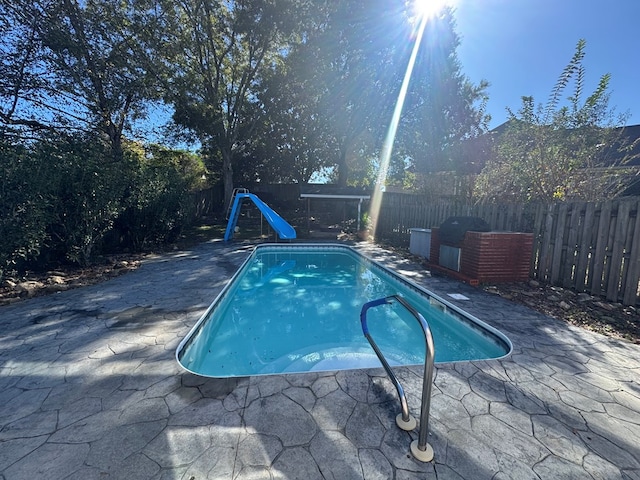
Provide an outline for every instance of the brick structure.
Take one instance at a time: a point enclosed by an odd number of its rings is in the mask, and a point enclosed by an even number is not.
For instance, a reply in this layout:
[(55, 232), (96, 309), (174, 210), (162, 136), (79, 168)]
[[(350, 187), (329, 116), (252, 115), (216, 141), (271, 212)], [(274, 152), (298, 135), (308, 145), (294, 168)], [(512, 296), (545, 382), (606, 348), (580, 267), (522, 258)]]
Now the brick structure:
[(450, 270), (439, 265), (439, 256), (441, 243), (438, 228), (432, 228), (430, 255), (430, 264), (437, 269), (472, 284), (526, 281), (529, 277), (530, 266), (533, 244), (533, 234), (529, 233), (507, 232), (479, 232), (467, 231), (462, 242), (456, 246), (461, 248), (460, 259), (460, 273)]
[(510, 232), (474, 232), (468, 231), (465, 236), (462, 246), (461, 255), (461, 272), (470, 277), (477, 280), (481, 283), (494, 282), (509, 282), (526, 281), (529, 277), (530, 265), (533, 242), (533, 234)]

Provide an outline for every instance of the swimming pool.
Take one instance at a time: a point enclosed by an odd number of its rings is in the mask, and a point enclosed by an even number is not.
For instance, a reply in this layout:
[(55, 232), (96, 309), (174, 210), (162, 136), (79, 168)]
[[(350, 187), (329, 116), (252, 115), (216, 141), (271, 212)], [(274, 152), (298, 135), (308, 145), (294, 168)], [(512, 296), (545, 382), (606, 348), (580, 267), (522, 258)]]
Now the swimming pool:
[[(359, 315), (365, 302), (399, 293), (424, 316), (432, 331), (436, 351), (435, 362), (444, 362), (498, 358), (510, 353), (511, 343), (505, 335), (446, 301), (367, 258), (351, 247), (331, 244), (267, 245), (257, 246), (209, 308), (177, 348), (176, 357), (182, 367), (201, 376), (222, 377), (379, 367), (380, 363), (362, 332)], [(423, 364), (425, 353), (424, 338), (419, 325), (408, 311), (396, 303), (368, 311), (368, 323), (371, 334), (391, 365), (408, 365)]]

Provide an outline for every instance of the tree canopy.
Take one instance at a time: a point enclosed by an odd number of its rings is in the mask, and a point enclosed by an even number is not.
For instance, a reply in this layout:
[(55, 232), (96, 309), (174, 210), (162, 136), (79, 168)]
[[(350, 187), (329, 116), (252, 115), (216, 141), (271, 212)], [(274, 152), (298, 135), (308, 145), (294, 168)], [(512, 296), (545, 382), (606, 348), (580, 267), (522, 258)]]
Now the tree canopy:
[[(316, 2), (312, 0), (270, 0), (223, 2), (216, 0), (125, 0), (116, 4), (103, 0), (14, 0), (0, 0), (3, 15), (1, 47), (0, 121), (5, 132), (54, 130), (59, 134), (74, 130), (93, 130), (101, 136), (116, 161), (123, 157), (122, 143), (133, 123), (145, 117), (148, 105), (160, 99), (173, 108), (173, 125), (197, 139), (211, 171), (223, 180), (228, 199), (234, 183), (250, 181), (283, 181), (306, 182), (320, 171), (329, 171), (340, 185), (372, 183), (378, 157), (414, 40), (415, 20), (409, 4), (402, 0)], [(451, 167), (456, 146), (462, 140), (483, 131), (487, 120), (482, 105), (486, 84), (472, 85), (463, 74), (455, 53), (459, 42), (451, 9), (446, 9), (428, 25), (396, 145), (398, 167), (409, 161), (418, 172)], [(402, 177), (403, 168), (399, 167), (395, 176)]]
[(154, 98), (153, 83), (147, 71), (139, 64), (136, 52), (138, 26), (133, 11), (133, 2), (113, 2), (94, 0), (88, 2), (41, 0), (4, 0), (0, 6), (7, 22), (3, 24), (2, 66), (4, 82), (0, 91), (0, 118), (5, 125), (24, 129), (56, 131), (60, 134), (65, 132), (94, 130), (102, 134), (109, 145), (113, 161), (121, 160), (123, 133), (131, 121), (144, 116), (146, 104)]
[(445, 8), (427, 23), (406, 100), (398, 132), (398, 153), (409, 159), (414, 171), (421, 173), (440, 171), (465, 171), (465, 165), (460, 164), (460, 150), (468, 140), (479, 136), (486, 132), (490, 118), (485, 112), (488, 82), (484, 81), (475, 86), (464, 74), (456, 53), (460, 40), (455, 28), (454, 11), (450, 8)]

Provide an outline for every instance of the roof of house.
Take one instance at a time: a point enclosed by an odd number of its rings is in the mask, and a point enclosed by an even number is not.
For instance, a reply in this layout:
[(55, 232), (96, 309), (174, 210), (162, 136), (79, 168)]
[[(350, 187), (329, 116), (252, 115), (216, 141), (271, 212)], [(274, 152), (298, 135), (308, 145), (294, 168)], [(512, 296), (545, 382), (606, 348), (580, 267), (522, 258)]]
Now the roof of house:
[[(612, 164), (616, 165), (624, 162), (624, 165), (629, 166), (636, 166), (640, 165), (640, 125), (633, 125), (629, 126), (621, 127), (617, 129), (622, 131), (620, 136), (621, 142), (631, 147), (630, 151), (626, 152), (615, 152), (611, 157)], [(628, 160), (625, 161), (625, 155)]]
[[(620, 132), (618, 142), (614, 148), (608, 150), (605, 156), (607, 166), (621, 165), (628, 166), (636, 166), (640, 165), (640, 125), (628, 125), (630, 126), (617, 127), (614, 129)], [(513, 120), (509, 120), (489, 131), (489, 133), (494, 139), (505, 133)], [(629, 151), (621, 151), (620, 147), (626, 145), (632, 147)]]

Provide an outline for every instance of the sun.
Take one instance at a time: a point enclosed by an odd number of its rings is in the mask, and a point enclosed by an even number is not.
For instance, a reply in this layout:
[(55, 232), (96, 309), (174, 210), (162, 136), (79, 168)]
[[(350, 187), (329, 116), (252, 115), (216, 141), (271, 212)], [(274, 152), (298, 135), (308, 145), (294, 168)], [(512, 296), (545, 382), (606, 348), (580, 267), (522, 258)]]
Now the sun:
[(415, 15), (420, 18), (428, 18), (433, 16), (440, 12), (444, 7), (452, 4), (451, 0), (414, 0), (413, 5)]

